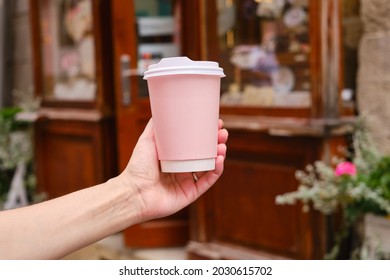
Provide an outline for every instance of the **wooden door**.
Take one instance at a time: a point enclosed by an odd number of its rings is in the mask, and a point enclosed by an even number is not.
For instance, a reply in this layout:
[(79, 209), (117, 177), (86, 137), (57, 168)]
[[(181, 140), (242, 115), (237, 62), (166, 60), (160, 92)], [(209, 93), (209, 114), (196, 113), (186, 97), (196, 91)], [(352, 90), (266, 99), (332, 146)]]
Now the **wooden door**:
[[(132, 153), (134, 147), (139, 137), (151, 116), (146, 80), (143, 80), (143, 73), (147, 66), (158, 61), (163, 57), (176, 56), (186, 54), (196, 59), (199, 52), (194, 40), (184, 40), (182, 36), (182, 28), (190, 28), (184, 22), (183, 1), (165, 0), (116, 0), (111, 2), (112, 14), (112, 28), (113, 32), (115, 89), (118, 160), (120, 170), (124, 169)], [(170, 217), (156, 220), (133, 226), (125, 231), (125, 242), (127, 246), (136, 247), (154, 247), (183, 245), (188, 239), (188, 209), (184, 210)], [(197, 2), (187, 1), (186, 5)]]

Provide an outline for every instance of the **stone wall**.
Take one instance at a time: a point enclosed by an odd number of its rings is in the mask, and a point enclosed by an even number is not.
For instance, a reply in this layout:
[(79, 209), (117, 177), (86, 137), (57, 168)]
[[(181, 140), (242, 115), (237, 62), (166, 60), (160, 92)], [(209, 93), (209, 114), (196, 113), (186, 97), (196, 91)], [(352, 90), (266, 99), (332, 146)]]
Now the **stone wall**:
[(13, 75), (12, 86), (13, 90), (12, 94), (14, 103), (18, 104), (23, 103), (27, 104), (31, 103), (33, 96), (32, 54), (29, 9), (29, 0), (16, 0), (14, 5), (13, 28), (14, 33), (13, 34)]
[(29, 0), (16, 0), (14, 5), (13, 28), (14, 29), (13, 38), (13, 89), (20, 91), (26, 94), (32, 94), (32, 88), (33, 84), (32, 77), (32, 59), (31, 36), (30, 28), (29, 5)]
[(390, 0), (361, 0), (361, 15), (363, 26), (363, 34), (360, 42), (359, 53), (359, 66), (357, 82), (357, 91), (358, 107), (361, 115), (365, 117), (372, 131), (373, 137), (380, 151), (390, 155), (390, 51), (390, 16)]

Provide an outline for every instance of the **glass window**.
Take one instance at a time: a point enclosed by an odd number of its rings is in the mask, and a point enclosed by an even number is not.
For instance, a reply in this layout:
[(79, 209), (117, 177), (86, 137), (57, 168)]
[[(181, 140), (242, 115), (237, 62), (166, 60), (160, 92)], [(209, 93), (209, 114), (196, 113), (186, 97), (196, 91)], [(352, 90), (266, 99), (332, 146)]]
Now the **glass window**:
[(46, 0), (40, 0), (40, 7), (42, 51), (43, 77), (44, 90), (43, 94), (45, 99), (54, 100), (81, 101), (93, 101), (96, 96), (96, 89), (95, 40), (93, 33), (92, 0), (60, 0), (56, 1)]
[(343, 77), (344, 77), (342, 95), (341, 95), (344, 106), (353, 106), (356, 98), (356, 84), (358, 64), (358, 48), (362, 33), (362, 24), (360, 16), (360, 0), (343, 0), (342, 28), (343, 64), (344, 68)]
[(226, 76), (222, 81), (222, 87), (221, 104), (227, 106), (255, 106), (278, 107), (309, 107), (311, 100), (310, 66), (309, 21), (309, 0), (216, 0), (218, 13), (217, 27), (219, 39), (219, 62), (224, 69)]
[(139, 95), (145, 98), (148, 94), (145, 81), (142, 80), (143, 74), (149, 65), (156, 63), (163, 57), (171, 57), (180, 55), (180, 47), (178, 31), (177, 16), (174, 12), (174, 0), (135, 0), (135, 6), (137, 21), (138, 53), (138, 72), (140, 76), (139, 79)]

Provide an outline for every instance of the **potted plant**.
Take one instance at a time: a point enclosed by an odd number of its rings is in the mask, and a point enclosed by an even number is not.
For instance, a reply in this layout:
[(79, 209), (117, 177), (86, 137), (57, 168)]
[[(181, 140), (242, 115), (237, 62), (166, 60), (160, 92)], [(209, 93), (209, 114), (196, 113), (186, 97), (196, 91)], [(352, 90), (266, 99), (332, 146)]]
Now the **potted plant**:
[[(6, 208), (13, 208), (19, 204), (22, 206), (27, 203), (30, 203), (36, 200), (35, 190), (36, 182), (33, 167), (32, 157), (33, 153), (32, 144), (32, 130), (31, 125), (27, 122), (17, 120), (16, 116), (21, 110), (20, 108), (16, 108), (5, 108), (0, 110), (0, 210)], [(11, 186), (19, 184), (21, 179), (25, 196), (26, 197), (13, 196), (15, 197), (10, 197)], [(12, 199), (16, 201), (11, 202)]]
[[(375, 147), (369, 135), (368, 130), (363, 121), (358, 121), (353, 133), (352, 152), (345, 152), (345, 159), (336, 159), (332, 164), (328, 164), (322, 161), (318, 161), (313, 164), (306, 166), (305, 170), (297, 170), (296, 177), (299, 183), (297, 191), (278, 195), (276, 198), (276, 204), (294, 204), (299, 201), (303, 203), (303, 210), (307, 212), (311, 208), (324, 214), (328, 215), (341, 211), (342, 223), (342, 227), (335, 237), (335, 243), (333, 247), (325, 257), (329, 259), (335, 259), (339, 257), (341, 245), (351, 231), (355, 233), (359, 225), (363, 221), (366, 214), (372, 214), (385, 217), (390, 214), (390, 156), (380, 154)], [(360, 232), (358, 235), (363, 238)]]

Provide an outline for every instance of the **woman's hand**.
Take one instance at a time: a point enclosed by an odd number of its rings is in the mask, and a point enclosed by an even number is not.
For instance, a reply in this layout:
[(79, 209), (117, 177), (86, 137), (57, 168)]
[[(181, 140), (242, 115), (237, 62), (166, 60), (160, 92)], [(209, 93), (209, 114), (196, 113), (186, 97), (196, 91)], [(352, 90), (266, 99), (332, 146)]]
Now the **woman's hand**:
[(141, 206), (140, 220), (147, 220), (166, 216), (176, 212), (193, 202), (213, 185), (221, 175), (223, 171), (227, 147), (226, 143), (228, 136), (227, 130), (222, 128), (223, 124), (222, 120), (219, 120), (218, 143), (216, 166), (215, 170), (205, 172), (187, 173), (161, 173), (157, 154), (152, 119), (151, 119), (139, 139), (134, 150), (131, 158), (125, 170), (119, 176), (123, 184), (131, 187), (135, 187), (140, 199)]

